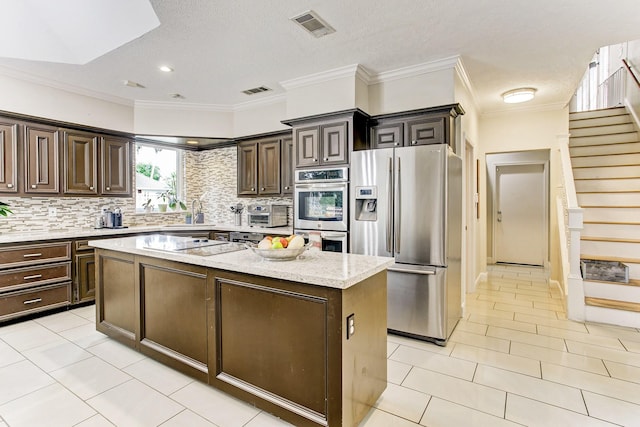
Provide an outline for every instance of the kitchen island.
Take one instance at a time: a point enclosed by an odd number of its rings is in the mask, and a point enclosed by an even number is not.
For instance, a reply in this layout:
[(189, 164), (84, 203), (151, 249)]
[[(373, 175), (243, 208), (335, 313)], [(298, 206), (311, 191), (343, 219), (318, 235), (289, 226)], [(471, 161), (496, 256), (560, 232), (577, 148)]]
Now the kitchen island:
[(96, 247), (96, 326), (99, 331), (157, 360), (252, 404), (298, 426), (355, 426), (364, 417), (386, 387), (386, 268), (393, 263), (391, 258), (307, 251), (296, 260), (280, 262), (266, 261), (247, 249), (212, 255), (203, 247), (184, 250), (158, 250), (158, 247), (173, 248), (191, 240), (161, 234), (92, 241), (90, 245)]

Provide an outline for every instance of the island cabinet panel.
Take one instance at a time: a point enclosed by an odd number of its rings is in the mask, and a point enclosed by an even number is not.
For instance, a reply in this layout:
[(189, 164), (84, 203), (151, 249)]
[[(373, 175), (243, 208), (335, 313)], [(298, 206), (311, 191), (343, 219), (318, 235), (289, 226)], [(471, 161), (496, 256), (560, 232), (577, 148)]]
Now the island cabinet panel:
[(157, 259), (153, 261), (155, 265), (150, 264), (143, 259), (139, 264), (141, 295), (141, 313), (140, 348), (143, 353), (154, 356), (173, 367), (205, 381), (208, 377), (207, 360), (207, 313), (206, 304), (207, 272), (206, 268), (171, 262), (163, 262), (159, 264)]
[(97, 311), (96, 324), (97, 330), (106, 334), (131, 347), (136, 347), (136, 341), (139, 311), (139, 294), (136, 284), (136, 274), (133, 255), (124, 254), (116, 252), (98, 250), (96, 254), (96, 276), (98, 284), (96, 297)]
[(327, 385), (327, 340), (328, 314), (327, 299), (303, 293), (297, 293), (258, 284), (221, 279), (216, 279), (216, 291), (217, 377), (233, 382), (238, 380), (250, 385), (258, 395), (263, 391), (277, 395), (283, 402), (290, 401), (307, 409), (310, 414), (317, 414), (322, 418), (326, 417)]

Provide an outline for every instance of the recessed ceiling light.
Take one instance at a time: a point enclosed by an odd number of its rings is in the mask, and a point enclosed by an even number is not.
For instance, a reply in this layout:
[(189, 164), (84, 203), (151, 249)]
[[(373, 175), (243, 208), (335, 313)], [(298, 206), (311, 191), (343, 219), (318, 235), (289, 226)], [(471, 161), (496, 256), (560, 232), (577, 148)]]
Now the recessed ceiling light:
[(519, 103), (528, 101), (534, 98), (536, 90), (535, 88), (520, 88), (508, 91), (502, 94), (503, 100), (506, 103)]
[(174, 71), (174, 69), (166, 65), (163, 65), (159, 66), (159, 69), (164, 72), (169, 73)]

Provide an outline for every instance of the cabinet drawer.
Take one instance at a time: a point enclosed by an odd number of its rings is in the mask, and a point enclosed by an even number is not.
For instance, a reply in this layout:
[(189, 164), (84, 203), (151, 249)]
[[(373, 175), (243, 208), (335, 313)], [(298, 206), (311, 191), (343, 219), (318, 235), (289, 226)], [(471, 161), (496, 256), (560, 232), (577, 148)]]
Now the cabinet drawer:
[(57, 243), (39, 244), (0, 248), (0, 269), (4, 268), (17, 267), (37, 264), (60, 261), (67, 261), (71, 259), (71, 246), (70, 242)]
[(35, 285), (40, 285), (71, 280), (71, 261), (34, 267), (12, 269), (8, 270), (0, 271), (0, 291), (9, 291)]
[(14, 317), (48, 309), (65, 306), (70, 304), (71, 292), (71, 282), (67, 282), (62, 284), (50, 285), (33, 289), (8, 293), (0, 296), (0, 321)]
[(77, 251), (93, 251), (94, 249), (93, 247), (89, 246), (88, 242), (90, 241), (88, 240), (78, 240), (74, 242), (76, 252)]

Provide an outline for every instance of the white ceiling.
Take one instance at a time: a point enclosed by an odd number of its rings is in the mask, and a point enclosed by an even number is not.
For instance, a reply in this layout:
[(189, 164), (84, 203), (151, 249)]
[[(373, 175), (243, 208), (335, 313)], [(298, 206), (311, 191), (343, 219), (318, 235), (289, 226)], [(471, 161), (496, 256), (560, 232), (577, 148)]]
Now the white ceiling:
[[(501, 102), (500, 94), (516, 87), (536, 87), (538, 91), (532, 106), (567, 104), (596, 48), (640, 38), (640, 1), (636, 0), (391, 0), (233, 0), (150, 0), (161, 24), (156, 29), (84, 65), (78, 65), (0, 58), (0, 73), (23, 75), (129, 100), (171, 102), (169, 94), (179, 93), (186, 98), (177, 102), (231, 106), (285, 92), (279, 82), (359, 63), (373, 75), (460, 54), (471, 81), (480, 110), (485, 113), (510, 108)], [(317, 40), (288, 19), (310, 9), (314, 10), (337, 31)], [(250, 97), (240, 91), (262, 85), (275, 90)], [(124, 87), (124, 80), (137, 81), (146, 88)], [(161, 73), (157, 67), (165, 63), (176, 70), (172, 73)], [(75, 15), (68, 13), (68, 21), (59, 24), (73, 27)], [(24, 22), (23, 29), (28, 30), (29, 22)]]

